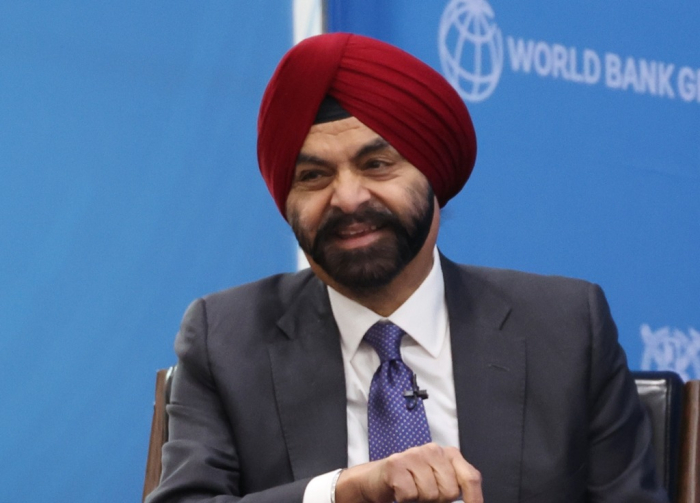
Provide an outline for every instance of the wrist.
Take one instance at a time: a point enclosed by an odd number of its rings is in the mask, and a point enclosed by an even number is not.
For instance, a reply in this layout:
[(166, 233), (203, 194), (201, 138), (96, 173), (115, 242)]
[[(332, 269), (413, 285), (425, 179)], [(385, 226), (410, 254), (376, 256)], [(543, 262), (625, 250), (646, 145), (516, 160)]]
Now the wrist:
[(358, 491), (357, 486), (357, 482), (353, 474), (356, 469), (348, 469), (339, 472), (332, 496), (333, 498), (333, 503), (351, 503), (364, 501), (361, 497), (361, 491)]
[(338, 480), (344, 469), (341, 469), (337, 471), (337, 472), (333, 477), (331, 484), (330, 491), (330, 503), (336, 503), (336, 488)]
[(335, 503), (378, 503), (383, 500), (373, 493), (372, 487), (377, 485), (372, 483), (372, 477), (376, 474), (375, 470), (378, 468), (375, 462), (358, 465), (341, 471), (336, 482), (334, 496), (335, 494)]

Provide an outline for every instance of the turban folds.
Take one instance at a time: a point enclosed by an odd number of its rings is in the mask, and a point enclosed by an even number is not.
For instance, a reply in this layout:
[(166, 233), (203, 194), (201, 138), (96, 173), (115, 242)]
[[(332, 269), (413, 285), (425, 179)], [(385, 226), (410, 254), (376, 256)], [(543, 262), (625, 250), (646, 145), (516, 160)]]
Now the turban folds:
[(347, 111), (386, 140), (405, 158), (426, 176), (441, 206), (445, 205), (465, 184), (473, 168), (476, 155), (476, 138), (469, 113), (459, 95), (439, 73), (413, 56), (389, 44), (367, 37), (344, 33), (333, 33), (308, 38), (296, 45), (283, 57), (265, 90), (258, 119), (258, 160), (262, 175), (281, 213), (286, 214), (285, 205), (293, 178), (297, 158), (324, 96), (331, 95)]

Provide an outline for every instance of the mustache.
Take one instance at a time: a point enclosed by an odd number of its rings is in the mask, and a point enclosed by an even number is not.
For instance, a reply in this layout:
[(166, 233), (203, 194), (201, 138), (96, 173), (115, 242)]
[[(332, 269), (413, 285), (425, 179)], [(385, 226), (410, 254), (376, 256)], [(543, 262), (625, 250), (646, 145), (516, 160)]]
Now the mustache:
[(370, 206), (362, 206), (352, 213), (345, 213), (338, 209), (333, 209), (325, 218), (319, 227), (315, 238), (314, 249), (319, 247), (333, 237), (339, 235), (342, 230), (347, 227), (354, 224), (365, 224), (376, 228), (389, 227), (393, 229), (400, 229), (401, 225), (398, 217), (387, 208), (378, 208)]

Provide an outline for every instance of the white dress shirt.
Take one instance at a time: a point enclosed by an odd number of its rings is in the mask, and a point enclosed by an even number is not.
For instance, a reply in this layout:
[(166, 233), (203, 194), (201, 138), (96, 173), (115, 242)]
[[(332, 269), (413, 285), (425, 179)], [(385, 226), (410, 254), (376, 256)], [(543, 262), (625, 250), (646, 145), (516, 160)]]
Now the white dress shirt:
[[(424, 403), (432, 440), (441, 445), (459, 447), (458, 428), (454, 387), (448, 316), (445, 300), (444, 284), (439, 255), (435, 248), (432, 270), (422, 284), (395, 312), (385, 318), (328, 287), (332, 311), (340, 333), (346, 385), (347, 407), (348, 463), (349, 467), (369, 461), (367, 422), (367, 407), (369, 390), (372, 378), (380, 363), (379, 357), (371, 346), (362, 340), (368, 329), (378, 321), (389, 320), (406, 332), (401, 343), (401, 353), (403, 361), (417, 376), (419, 388), (427, 390), (429, 397)], [(332, 483), (338, 470), (313, 478), (305, 490), (303, 503), (329, 503)]]

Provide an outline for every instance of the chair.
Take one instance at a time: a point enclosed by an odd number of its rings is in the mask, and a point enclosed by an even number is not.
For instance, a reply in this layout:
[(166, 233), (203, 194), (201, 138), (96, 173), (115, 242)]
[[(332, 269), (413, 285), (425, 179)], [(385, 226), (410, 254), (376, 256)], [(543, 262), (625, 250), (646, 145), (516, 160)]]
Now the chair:
[[(678, 375), (672, 372), (660, 371), (651, 372), (632, 372), (641, 400), (649, 414), (652, 423), (653, 439), (656, 455), (657, 471), (661, 477), (673, 503), (700, 503), (700, 380), (692, 380), (684, 384)], [(143, 492), (143, 500), (158, 485), (161, 473), (161, 449), (168, 437), (167, 415), (166, 406), (169, 401), (172, 376), (175, 367), (157, 370), (154, 408)]]
[(155, 398), (150, 437), (145, 476), (142, 500), (145, 500), (146, 496), (155, 489), (159, 482), (162, 470), (161, 459), (161, 452), (163, 444), (167, 441), (168, 435), (168, 420), (166, 406), (169, 402), (171, 384), (173, 372), (176, 367), (169, 367), (171, 368), (158, 370), (156, 375)]
[(632, 373), (641, 400), (651, 421), (653, 441), (656, 458), (657, 473), (668, 492), (671, 502), (676, 501), (676, 496), (679, 455), (683, 385), (682, 379), (675, 372), (661, 371), (647, 372), (640, 371)]
[(700, 380), (691, 380), (684, 384), (679, 376), (673, 372), (663, 371), (643, 372), (632, 372), (641, 400), (651, 419), (657, 468), (657, 472), (662, 479), (672, 503), (700, 503)]
[(681, 426), (681, 445), (679, 463), (679, 473), (678, 498), (677, 503), (700, 503), (700, 380), (692, 380), (685, 383), (683, 397), (683, 414)]

